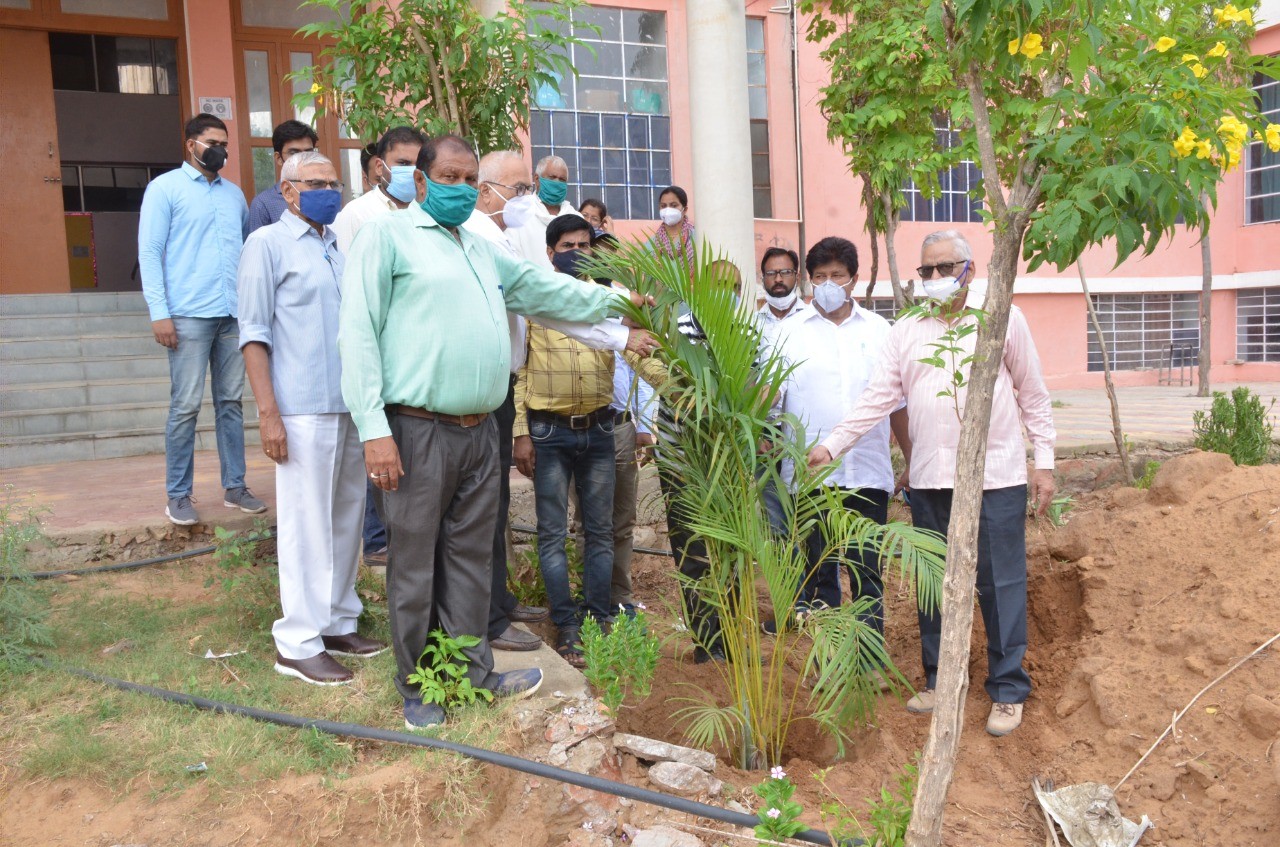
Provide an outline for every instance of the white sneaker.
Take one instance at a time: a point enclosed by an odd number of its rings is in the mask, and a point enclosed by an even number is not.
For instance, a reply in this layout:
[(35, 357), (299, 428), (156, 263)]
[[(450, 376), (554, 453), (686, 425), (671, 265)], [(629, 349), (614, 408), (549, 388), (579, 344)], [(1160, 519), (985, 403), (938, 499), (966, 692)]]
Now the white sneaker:
[(1022, 722), (1023, 703), (993, 703), (992, 707), (986, 726), (986, 731), (990, 734), (997, 737), (1005, 736), (1018, 728)]

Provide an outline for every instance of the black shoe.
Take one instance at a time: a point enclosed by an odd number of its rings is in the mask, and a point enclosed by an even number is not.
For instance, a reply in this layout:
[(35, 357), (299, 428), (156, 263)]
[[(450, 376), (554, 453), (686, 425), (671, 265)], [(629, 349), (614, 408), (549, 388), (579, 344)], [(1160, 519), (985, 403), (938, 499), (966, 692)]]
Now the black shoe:
[(536, 623), (546, 621), (549, 617), (549, 611), (546, 607), (528, 606), (517, 603), (515, 607), (506, 615), (511, 622)]
[(727, 662), (727, 657), (724, 651), (721, 647), (716, 647), (708, 651), (698, 644), (694, 651), (694, 664), (704, 664), (710, 661), (721, 662)]

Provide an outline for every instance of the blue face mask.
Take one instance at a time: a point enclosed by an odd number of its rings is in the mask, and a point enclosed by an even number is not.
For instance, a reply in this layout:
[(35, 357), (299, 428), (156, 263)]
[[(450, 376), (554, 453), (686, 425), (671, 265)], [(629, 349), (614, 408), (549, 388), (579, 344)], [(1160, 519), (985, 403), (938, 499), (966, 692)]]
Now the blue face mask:
[(567, 183), (545, 178), (539, 178), (538, 198), (548, 205), (558, 205), (564, 202), (567, 195)]
[(329, 225), (334, 221), (341, 206), (341, 192), (333, 189), (315, 189), (299, 192), (299, 209), (302, 216), (311, 221), (323, 225)]
[(416, 188), (414, 180), (414, 174), (417, 169), (414, 165), (398, 165), (390, 167), (390, 179), (385, 188), (386, 192), (392, 197), (403, 203), (412, 202), (416, 197)]
[(478, 190), (466, 183), (442, 184), (427, 179), (427, 196), (420, 206), (438, 223), (447, 227), (457, 227), (466, 221), (474, 210), (478, 197)]

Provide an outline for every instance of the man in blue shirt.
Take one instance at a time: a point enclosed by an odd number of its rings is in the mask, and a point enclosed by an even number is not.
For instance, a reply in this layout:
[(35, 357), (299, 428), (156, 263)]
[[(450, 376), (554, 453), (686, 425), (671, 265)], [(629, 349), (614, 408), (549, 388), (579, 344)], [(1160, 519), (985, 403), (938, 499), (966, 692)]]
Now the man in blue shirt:
[[(282, 174), (284, 162), (296, 153), (314, 151), (318, 142), (318, 135), (312, 127), (300, 121), (290, 119), (276, 126), (272, 135), (274, 162), (277, 172)], [(258, 193), (249, 206), (247, 230), (250, 234), (259, 228), (277, 222), (287, 207), (279, 182), (269, 188)]]
[(202, 112), (185, 125), (186, 160), (182, 167), (159, 176), (149, 184), (144, 195), (139, 225), (139, 259), (143, 289), (156, 341), (168, 349), (171, 378), (171, 404), (166, 430), (166, 459), (167, 517), (177, 525), (191, 525), (200, 521), (192, 501), (196, 425), (207, 374), (211, 371), (216, 433), (225, 506), (253, 514), (264, 512), (267, 506), (246, 488), (242, 402), (245, 371), (238, 347), (236, 274), (248, 212), (241, 188), (217, 176), (227, 159), (228, 130), (218, 117)]
[(249, 379), (258, 402), (263, 451), (276, 465), (279, 576), (282, 617), (273, 624), (277, 671), (320, 686), (347, 683), (354, 677), (334, 656), (368, 657), (382, 652), (387, 646), (355, 632), (362, 605), (355, 588), (364, 506), (364, 468), (361, 441), (341, 394), (341, 366), (337, 342), (343, 261), (330, 225), (341, 205), (342, 187), (332, 162), (316, 151), (307, 151), (290, 158), (282, 167), (282, 193), (288, 208), (279, 221), (255, 232), (246, 240), (239, 265), (240, 342)]

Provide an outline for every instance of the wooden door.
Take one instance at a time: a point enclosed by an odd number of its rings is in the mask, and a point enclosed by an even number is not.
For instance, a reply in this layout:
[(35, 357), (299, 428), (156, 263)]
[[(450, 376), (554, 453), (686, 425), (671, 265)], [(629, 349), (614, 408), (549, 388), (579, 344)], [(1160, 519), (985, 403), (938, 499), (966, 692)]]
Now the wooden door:
[(0, 142), (0, 234), (0, 294), (27, 293), (57, 293), (70, 291), (68, 252), (61, 181), (61, 160), (58, 145), (48, 34), (42, 31), (0, 28)]

